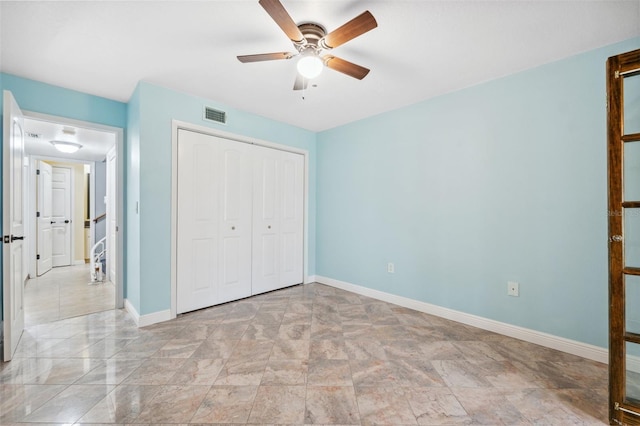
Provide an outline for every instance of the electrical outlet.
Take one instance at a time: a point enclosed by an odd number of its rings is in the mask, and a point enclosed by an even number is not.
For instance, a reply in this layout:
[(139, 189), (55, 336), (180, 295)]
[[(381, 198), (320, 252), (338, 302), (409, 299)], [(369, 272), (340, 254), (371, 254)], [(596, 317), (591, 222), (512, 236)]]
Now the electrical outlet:
[(510, 296), (519, 297), (519, 283), (517, 282), (509, 281), (508, 284), (508, 295)]
[(388, 273), (393, 273), (395, 272), (395, 268), (394, 263), (388, 263), (388, 267), (387, 269)]

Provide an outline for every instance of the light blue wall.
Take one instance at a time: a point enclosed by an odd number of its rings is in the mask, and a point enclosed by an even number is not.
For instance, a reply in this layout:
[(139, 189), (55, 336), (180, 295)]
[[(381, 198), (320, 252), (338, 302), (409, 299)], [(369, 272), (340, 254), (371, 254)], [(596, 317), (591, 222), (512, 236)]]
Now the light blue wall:
[[(169, 309), (170, 305), (171, 195), (171, 133), (172, 119), (188, 122), (258, 139), (308, 150), (310, 159), (309, 172), (310, 187), (309, 200), (309, 275), (315, 272), (315, 180), (316, 170), (315, 133), (227, 107), (213, 101), (163, 88), (149, 83), (141, 82), (138, 86), (139, 110), (139, 199), (140, 204), (139, 225), (140, 245), (138, 254), (129, 246), (129, 266), (139, 255), (140, 303), (138, 312), (142, 315)], [(202, 120), (204, 105), (227, 111), (227, 125), (219, 125)], [(136, 232), (131, 220), (128, 232)], [(129, 203), (135, 203), (135, 199), (130, 196)], [(128, 176), (130, 181), (136, 178)]]
[[(317, 233), (317, 274), (398, 295), (599, 346), (607, 346), (607, 323), (608, 291), (605, 69), (606, 57), (640, 47), (640, 38), (573, 57), (318, 134)], [(506, 296), (508, 280), (520, 282), (520, 298)], [(395, 274), (386, 273), (387, 262), (395, 262)]]
[[(126, 128), (126, 104), (119, 102), (83, 93), (4, 73), (0, 73), (0, 89), (11, 91), (22, 110), (53, 115), (92, 122), (122, 128)], [(0, 312), (2, 311), (1, 292), (0, 293)], [(2, 172), (2, 161), (0, 161), (0, 176)], [(0, 259), (2, 259), (2, 249), (0, 244)], [(0, 115), (2, 115), (2, 105), (0, 105)], [(2, 127), (0, 118), (0, 132)]]

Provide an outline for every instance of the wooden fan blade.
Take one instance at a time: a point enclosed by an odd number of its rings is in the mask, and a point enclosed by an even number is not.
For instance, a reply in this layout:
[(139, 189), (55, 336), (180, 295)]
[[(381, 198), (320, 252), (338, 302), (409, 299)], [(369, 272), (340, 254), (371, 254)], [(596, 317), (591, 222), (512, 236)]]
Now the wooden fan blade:
[(308, 80), (309, 79), (306, 79), (298, 73), (297, 72), (296, 79), (294, 85), (293, 90), (303, 90), (307, 88)]
[(237, 56), (238, 60), (243, 63), (258, 62), (263, 61), (278, 60), (289, 59), (296, 55), (290, 52), (276, 52), (274, 53), (258, 54)]
[(259, 0), (259, 3), (293, 43), (302, 43), (305, 39), (303, 35), (295, 23), (279, 0)]
[(323, 57), (324, 64), (329, 68), (361, 80), (369, 73), (369, 69), (331, 55), (327, 55)]
[(377, 23), (374, 17), (369, 11), (365, 11), (360, 15), (333, 31), (326, 35), (320, 42), (321, 46), (326, 49), (332, 49), (341, 45), (377, 27)]

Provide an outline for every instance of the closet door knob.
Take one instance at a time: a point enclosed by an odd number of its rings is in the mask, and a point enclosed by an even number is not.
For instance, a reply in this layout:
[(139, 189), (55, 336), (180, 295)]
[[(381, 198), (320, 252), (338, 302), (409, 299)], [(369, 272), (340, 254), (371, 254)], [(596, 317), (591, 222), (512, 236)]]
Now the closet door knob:
[(235, 226), (233, 226), (232, 225), (231, 230), (235, 230)]
[(272, 226), (268, 225), (268, 229), (271, 229), (271, 227)]

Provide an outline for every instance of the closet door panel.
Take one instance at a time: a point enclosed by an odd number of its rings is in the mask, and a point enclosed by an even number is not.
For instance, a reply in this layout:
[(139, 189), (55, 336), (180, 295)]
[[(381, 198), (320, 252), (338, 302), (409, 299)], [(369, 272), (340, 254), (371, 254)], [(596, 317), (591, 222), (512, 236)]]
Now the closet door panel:
[(222, 191), (220, 200), (221, 212), (220, 235), (222, 240), (219, 279), (220, 284), (219, 293), (219, 303), (251, 296), (251, 244), (252, 168), (249, 145), (242, 143), (219, 139), (221, 160), (220, 167)]
[(218, 289), (217, 275), (219, 251), (219, 210), (217, 200), (219, 196), (219, 180), (217, 174), (218, 147), (210, 141), (209, 137), (198, 133), (180, 130), (178, 138), (178, 193), (177, 224), (178, 228), (177, 241), (177, 312), (182, 313), (216, 304), (218, 297), (217, 293)]
[(280, 287), (303, 283), (303, 246), (304, 188), (304, 157), (300, 154), (282, 152), (281, 181), (280, 191), (281, 190), (280, 251)]
[(253, 239), (252, 294), (258, 294), (280, 288), (279, 273), (280, 254), (278, 249), (280, 245), (279, 225), (280, 219), (279, 215), (280, 191), (280, 166), (281, 162), (280, 151), (253, 145), (254, 168), (253, 173), (254, 178), (253, 185)]

